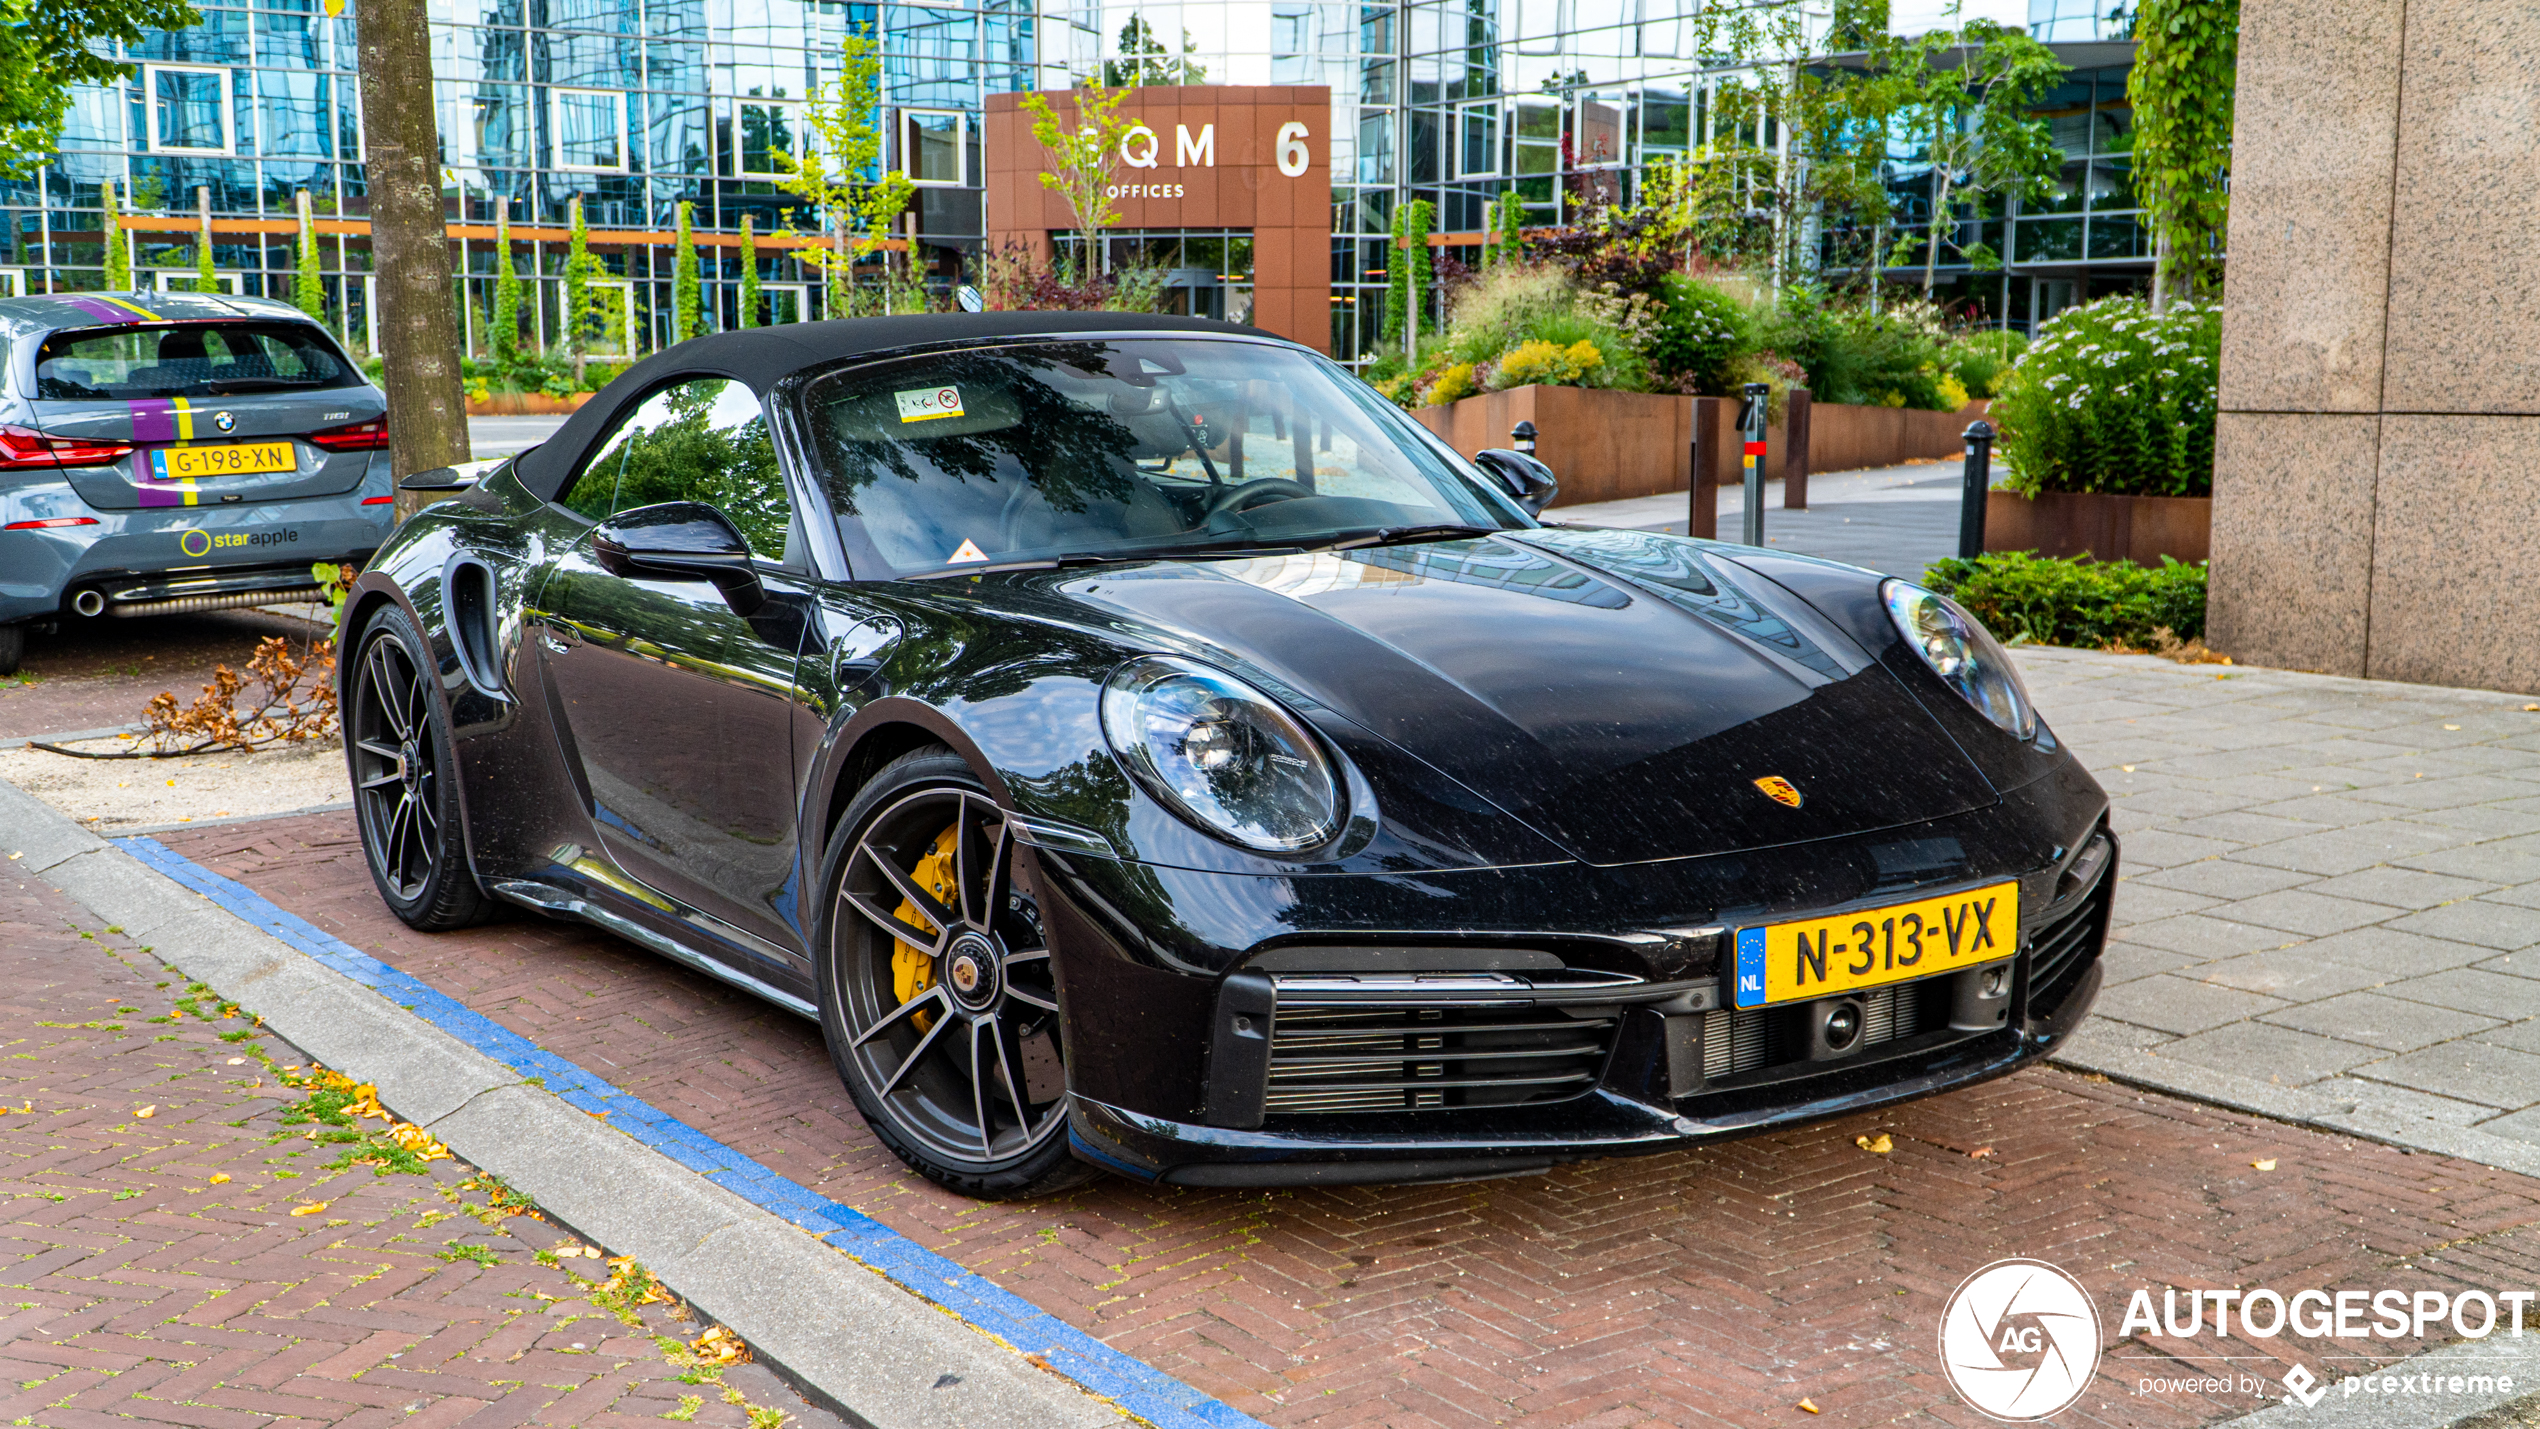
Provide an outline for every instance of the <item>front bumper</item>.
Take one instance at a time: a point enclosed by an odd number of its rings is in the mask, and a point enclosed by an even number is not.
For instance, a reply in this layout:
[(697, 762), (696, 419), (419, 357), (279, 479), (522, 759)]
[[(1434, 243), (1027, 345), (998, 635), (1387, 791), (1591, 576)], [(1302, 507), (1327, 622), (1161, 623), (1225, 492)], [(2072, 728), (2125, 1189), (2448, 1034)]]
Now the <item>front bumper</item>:
[[(1831, 1058), (1806, 1043), (1806, 1005), (1733, 1012), (1720, 1008), (1716, 980), (1694, 989), (1656, 984), (1599, 1006), (1531, 1012), (1535, 1052), (1494, 1050), (1462, 1063), (1456, 1046), (1512, 1047), (1523, 1038), (1480, 1021), (1457, 1025), (1450, 1011), (1401, 1003), (1400, 1064), (1352, 1109), (1343, 1097), (1281, 1102), (1276, 1068), (1277, 978), (1228, 978), (1210, 1048), (1209, 1113), (1201, 1120), (1170, 1119), (1079, 1095), (1070, 1121), (1073, 1146), (1083, 1159), (1141, 1179), (1191, 1185), (1265, 1185), (1456, 1180), (1533, 1172), (1565, 1161), (1653, 1152), (1734, 1138), (1869, 1110), (2002, 1076), (2047, 1054), (2085, 1017), (2098, 991), (2115, 875), (2115, 840), (2103, 831), (2086, 844), (2012, 960), (2006, 1002), (1987, 1016), (1960, 999), (1982, 968), (1891, 986), (1878, 1040)], [(1581, 1043), (1588, 1021), (1611, 1014), (1578, 1093), (1510, 1105), (1453, 1105), (1455, 1098), (1504, 1093), (1481, 1077), (1540, 1074)], [(1388, 1095), (1410, 1110), (1372, 1110)]]

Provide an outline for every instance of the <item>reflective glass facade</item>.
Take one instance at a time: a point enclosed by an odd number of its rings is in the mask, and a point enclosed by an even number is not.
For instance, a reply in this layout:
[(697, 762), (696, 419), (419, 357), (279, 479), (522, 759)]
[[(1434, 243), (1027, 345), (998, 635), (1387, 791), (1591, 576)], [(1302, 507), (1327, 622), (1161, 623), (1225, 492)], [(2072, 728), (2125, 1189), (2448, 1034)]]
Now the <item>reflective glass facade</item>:
[[(1564, 220), (1565, 168), (1626, 199), (1644, 162), (1702, 141), (1720, 73), (1695, 52), (1695, 0), (1212, 0), (1155, 4), (1006, 0), (924, 6), (844, 0), (436, 0), (431, 14), (450, 215), (464, 248), (469, 331), (480, 346), (496, 268), (490, 231), (499, 212), (513, 226), (515, 269), (534, 280), (536, 332), (554, 329), (568, 204), (579, 198), (639, 343), (667, 339), (672, 226), (684, 200), (705, 240), (711, 326), (733, 322), (740, 272), (731, 236), (747, 214), (761, 236), (803, 231), (811, 221), (772, 182), (780, 154), (798, 151), (801, 97), (835, 75), (840, 39), (852, 25), (881, 35), (891, 162), (920, 181), (909, 222), (918, 263), (947, 283), (983, 231), (979, 120), (985, 95), (1102, 74), (1113, 82), (1328, 85), (1332, 92), (1332, 350), (1346, 358), (1365, 352), (1380, 320), (1386, 233), (1396, 203), (1415, 196), (1434, 201), (1443, 233), (1478, 231), (1488, 202), (1513, 189), (1538, 225)], [(323, 0), (264, 0), (203, 6), (203, 24), (135, 47), (130, 82), (77, 95), (59, 156), (37, 180), (1, 184), (0, 288), (74, 290), (102, 285), (101, 187), (112, 179), (139, 220), (133, 259), (143, 287), (189, 277), (206, 216), (225, 285), (288, 296), (298, 195), (305, 190), (320, 226), (331, 301), (357, 339), (370, 310), (354, 40), (360, 0), (329, 16)], [(1947, 275), (1952, 288), (2019, 322), (2148, 267), (2126, 168), (2123, 69), (2081, 69), (2044, 107), (2068, 161), (2053, 201), (1988, 225), (2007, 272)], [(2032, 31), (2104, 52), (2131, 22), (2119, 0), (2031, 0)], [(760, 247), (760, 276), (778, 316), (819, 316), (819, 289), (778, 241)], [(1204, 254), (1229, 235), (1174, 235), (1175, 262), (1239, 290), (1250, 275)], [(1911, 156), (1900, 156), (1894, 182), (1909, 204), (1918, 185)]]

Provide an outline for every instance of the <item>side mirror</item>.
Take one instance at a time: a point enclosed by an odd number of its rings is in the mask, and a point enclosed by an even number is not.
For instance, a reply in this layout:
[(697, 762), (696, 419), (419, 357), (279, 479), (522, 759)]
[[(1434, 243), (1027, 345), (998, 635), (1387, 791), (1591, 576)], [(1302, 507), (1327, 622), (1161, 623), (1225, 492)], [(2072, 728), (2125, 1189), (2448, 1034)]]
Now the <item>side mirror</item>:
[(665, 503), (621, 512), (599, 525), (593, 533), (594, 560), (611, 575), (711, 581), (736, 613), (746, 618), (767, 602), (746, 542), (727, 518), (709, 504), (682, 501)]
[(1520, 506), (1531, 515), (1539, 515), (1558, 493), (1558, 479), (1550, 468), (1532, 455), (1508, 449), (1489, 449), (1478, 452), (1473, 459), (1476, 465), (1503, 485)]

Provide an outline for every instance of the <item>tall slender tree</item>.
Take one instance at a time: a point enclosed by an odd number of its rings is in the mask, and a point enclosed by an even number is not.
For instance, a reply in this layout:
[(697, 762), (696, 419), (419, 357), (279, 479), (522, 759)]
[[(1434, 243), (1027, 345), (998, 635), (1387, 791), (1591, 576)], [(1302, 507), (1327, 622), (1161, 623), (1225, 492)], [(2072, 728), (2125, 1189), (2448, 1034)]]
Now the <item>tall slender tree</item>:
[[(515, 271), (512, 250), (508, 238), (507, 214), (497, 211), (496, 277), (490, 350), (497, 365), (509, 366), (518, 360), (523, 287)], [(503, 201), (503, 208), (508, 209), (508, 201)]]
[(2156, 270), (2152, 306), (2162, 312), (2174, 298), (2218, 295), (2229, 200), (2226, 178), (2234, 127), (2239, 0), (2146, 0), (2136, 16), (2137, 59), (2128, 76), (2128, 98), (2133, 108), (2133, 174), (2153, 230)]
[(1026, 94), (1019, 107), (1032, 119), (1032, 132), (1049, 157), (1038, 179), (1042, 187), (1059, 195), (1075, 216), (1079, 241), (1069, 282), (1084, 283), (1105, 266), (1100, 260), (1104, 230), (1120, 220), (1112, 198), (1111, 176), (1119, 159), (1122, 140), (1141, 125), (1137, 119), (1117, 113), (1127, 91), (1087, 81), (1079, 83), (1069, 96), (1073, 114), (1063, 121), (1041, 93)]
[[(452, 263), (446, 231), (426, 0), (364, 0), (358, 36), (373, 257), (382, 311), (375, 335), (384, 360), (392, 472), (396, 478), (470, 459), (456, 312), (452, 300)], [(421, 496), (400, 491), (396, 510), (402, 518), (421, 505)]]
[(915, 189), (904, 170), (885, 170), (883, 137), (872, 120), (880, 108), (881, 59), (877, 43), (868, 32), (852, 30), (842, 37), (840, 72), (836, 80), (810, 90), (801, 117), (812, 136), (798, 156), (778, 154), (775, 159), (783, 171), (776, 184), (814, 209), (831, 241), (827, 246), (796, 250), (823, 268), (829, 317), (845, 317), (856, 262), (883, 248)]
[(677, 205), (677, 240), (674, 259), (673, 286), (673, 343), (682, 342), (701, 333), (701, 281), (698, 255), (691, 228), (692, 202), (683, 200)]
[(296, 192), (298, 234), (294, 278), (294, 302), (298, 308), (313, 319), (323, 323), (326, 317), (325, 291), (310, 194), (305, 188)]
[(105, 241), (104, 268), (105, 288), (110, 291), (130, 291), (133, 287), (130, 238), (128, 232), (121, 227), (115, 182), (110, 178), (102, 187), (104, 237)]
[(603, 271), (601, 261), (589, 251), (587, 229), (581, 198), (577, 195), (569, 204), (569, 247), (563, 274), (563, 325), (577, 389), (582, 388), (589, 347), (601, 318), (598, 309), (601, 294), (594, 281)]
[(739, 247), (740, 281), (738, 322), (742, 328), (758, 327), (761, 296), (753, 217), (745, 213), (740, 220)]

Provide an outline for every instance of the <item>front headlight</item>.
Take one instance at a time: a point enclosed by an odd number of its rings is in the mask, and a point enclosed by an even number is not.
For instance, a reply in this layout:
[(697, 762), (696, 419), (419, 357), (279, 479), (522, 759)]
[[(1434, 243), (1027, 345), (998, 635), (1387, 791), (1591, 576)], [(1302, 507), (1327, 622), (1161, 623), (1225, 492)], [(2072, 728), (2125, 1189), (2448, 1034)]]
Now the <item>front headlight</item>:
[(1329, 759), (1301, 721), (1268, 697), (1221, 671), (1187, 660), (1149, 656), (1126, 665), (1110, 679), (1102, 696), (1101, 719), (1109, 742), (1147, 791), (1202, 829), (1242, 846), (1266, 852), (1295, 852), (1328, 843), (1340, 826), (1339, 784)]
[(1883, 597), (1892, 621), (1908, 643), (1929, 667), (1991, 722), (2023, 741), (2037, 736), (2037, 718), (2032, 701), (2005, 649), (1966, 611), (1951, 600), (1909, 583), (1892, 579), (1883, 585)]

